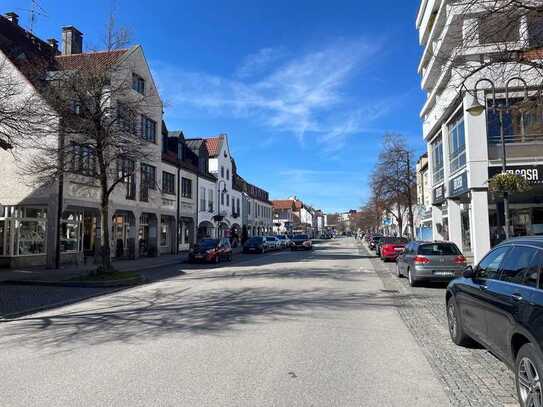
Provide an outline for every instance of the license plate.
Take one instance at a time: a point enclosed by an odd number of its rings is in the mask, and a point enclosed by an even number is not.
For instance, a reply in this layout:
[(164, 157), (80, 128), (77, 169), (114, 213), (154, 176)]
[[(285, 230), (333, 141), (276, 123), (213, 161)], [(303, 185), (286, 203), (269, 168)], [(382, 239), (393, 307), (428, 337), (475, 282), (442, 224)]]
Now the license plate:
[(250, 248), (249, 251), (254, 251), (257, 249), (253, 248)]
[(394, 250), (398, 252), (402, 251), (404, 249), (400, 248), (395, 248)]
[(194, 257), (197, 259), (201, 259), (205, 257), (202, 255), (195, 255)]
[(453, 274), (452, 272), (442, 271), (436, 271), (435, 270), (434, 275), (439, 276), (452, 276)]

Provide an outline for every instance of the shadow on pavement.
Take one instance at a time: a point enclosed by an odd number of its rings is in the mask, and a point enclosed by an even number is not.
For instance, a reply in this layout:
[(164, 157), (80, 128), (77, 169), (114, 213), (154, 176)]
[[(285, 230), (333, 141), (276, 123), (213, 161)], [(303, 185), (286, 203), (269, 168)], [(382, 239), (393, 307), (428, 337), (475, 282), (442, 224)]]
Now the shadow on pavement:
[(315, 311), (374, 309), (396, 307), (397, 295), (378, 292), (371, 293), (349, 292), (331, 289), (285, 290), (265, 288), (216, 289), (191, 293), (190, 288), (180, 290), (171, 285), (162, 289), (150, 290), (138, 290), (96, 300), (90, 309), (23, 318), (10, 322), (0, 322), (1, 334), (0, 345), (5, 346), (18, 345), (65, 351), (83, 344), (95, 345), (113, 342), (135, 342), (181, 334), (221, 334), (248, 324), (257, 324), (294, 318), (300, 316), (320, 318), (322, 313), (311, 314)]

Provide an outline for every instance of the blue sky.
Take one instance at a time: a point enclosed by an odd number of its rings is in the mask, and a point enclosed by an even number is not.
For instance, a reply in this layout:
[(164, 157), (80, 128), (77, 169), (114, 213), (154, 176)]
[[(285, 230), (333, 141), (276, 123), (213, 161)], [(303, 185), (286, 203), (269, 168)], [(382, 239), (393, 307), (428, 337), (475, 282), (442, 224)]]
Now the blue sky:
[[(368, 177), (377, 156), (383, 134), (387, 132), (403, 133), (417, 154), (423, 151), (419, 111), (424, 101), (416, 70), (420, 53), (415, 25), (418, 1), (396, 0), (393, 5), (367, 0), (283, 0), (205, 1), (141, 0), (137, 1), (117, 0), (115, 4), (119, 23), (131, 30), (133, 43), (142, 44), (167, 105), (165, 117), (169, 130), (182, 129), (188, 137), (205, 136), (227, 133), (241, 175), (270, 192), (271, 199), (284, 198), (295, 194), (306, 202), (330, 212), (359, 208), (368, 194)], [(38, 15), (33, 31), (42, 38), (60, 37), (60, 26), (72, 24), (83, 32), (86, 46), (99, 47), (111, 4), (110, 0), (83, 1), (39, 0), (45, 15)], [(28, 28), (31, 0), (3, 0), (3, 12), (15, 10), (21, 16), (21, 24)]]

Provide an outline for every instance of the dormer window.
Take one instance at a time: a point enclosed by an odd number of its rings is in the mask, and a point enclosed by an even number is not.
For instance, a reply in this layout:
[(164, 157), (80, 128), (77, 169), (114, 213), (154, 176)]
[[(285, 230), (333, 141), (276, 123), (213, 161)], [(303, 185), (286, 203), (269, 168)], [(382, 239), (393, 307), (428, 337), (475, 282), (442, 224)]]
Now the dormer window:
[(132, 75), (132, 86), (133, 90), (134, 90), (141, 94), (145, 94), (145, 80), (140, 76), (134, 73)]

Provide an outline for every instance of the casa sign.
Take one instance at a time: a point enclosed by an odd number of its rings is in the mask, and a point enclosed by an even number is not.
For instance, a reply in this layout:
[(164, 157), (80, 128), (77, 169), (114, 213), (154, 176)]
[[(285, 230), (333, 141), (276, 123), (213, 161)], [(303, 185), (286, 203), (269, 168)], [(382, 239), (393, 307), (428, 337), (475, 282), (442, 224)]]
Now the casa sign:
[[(533, 166), (510, 166), (506, 167), (506, 172), (509, 173), (519, 175), (526, 179), (527, 183), (534, 185), (543, 184), (543, 165), (535, 165)], [(497, 167), (489, 167), (488, 172), (490, 178), (502, 172), (502, 167), (495, 166)]]

